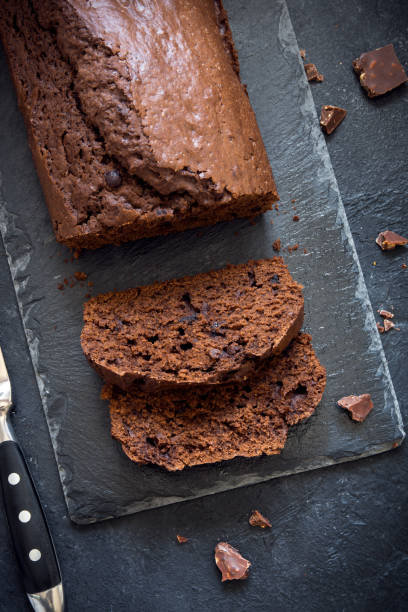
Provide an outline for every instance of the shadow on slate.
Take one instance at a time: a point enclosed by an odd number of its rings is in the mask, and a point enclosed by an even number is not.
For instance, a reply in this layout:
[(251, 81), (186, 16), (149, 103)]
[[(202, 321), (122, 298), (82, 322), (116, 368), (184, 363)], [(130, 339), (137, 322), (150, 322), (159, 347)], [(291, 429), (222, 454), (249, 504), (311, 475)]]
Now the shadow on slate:
[[(389, 450), (404, 439), (400, 413), (372, 311), (323, 136), (320, 129), (285, 2), (258, 1), (256, 12), (245, 1), (225, 0), (241, 64), (242, 80), (246, 83), (273, 168), (281, 200), (280, 213), (268, 213), (254, 223), (244, 220), (208, 228), (85, 253), (72, 262), (68, 250), (56, 243), (28, 147), (26, 135), (3, 54), (0, 66), (0, 152), (1, 194), (0, 225), (54, 449), (70, 518), (77, 523), (88, 523), (349, 460)], [(317, 355), (327, 369), (327, 389), (314, 417), (292, 430), (282, 455), (249, 460), (239, 459), (210, 466), (202, 466), (171, 474), (152, 466), (139, 467), (126, 459), (118, 443), (110, 438), (108, 404), (100, 399), (101, 382), (83, 357), (79, 341), (82, 324), (82, 306), (89, 289), (86, 282), (61, 291), (56, 287), (76, 271), (87, 272), (94, 294), (208, 270), (256, 258), (273, 256), (272, 242), (279, 237), (284, 247), (298, 243), (298, 250), (283, 254), (295, 279), (305, 285), (305, 330), (312, 333)], [(370, 392), (375, 408), (364, 424), (356, 424), (335, 403), (342, 395)], [(293, 198), (300, 221), (293, 222)]]

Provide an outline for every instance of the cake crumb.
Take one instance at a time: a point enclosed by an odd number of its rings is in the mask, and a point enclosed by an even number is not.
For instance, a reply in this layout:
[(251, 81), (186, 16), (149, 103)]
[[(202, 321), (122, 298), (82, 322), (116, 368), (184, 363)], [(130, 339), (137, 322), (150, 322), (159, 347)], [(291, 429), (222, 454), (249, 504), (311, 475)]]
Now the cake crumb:
[(63, 283), (59, 283), (57, 287), (59, 289), (57, 290), (63, 291), (65, 287)]
[(296, 244), (287, 247), (288, 252), (291, 253), (294, 251), (298, 250), (299, 246), (297, 242)]
[(298, 215), (294, 215), (293, 217), (293, 221), (295, 222), (299, 221), (299, 217)]
[(74, 273), (74, 277), (79, 281), (83, 281), (87, 279), (87, 274), (84, 272), (79, 271), (75, 271)]
[(304, 49), (300, 49), (300, 55), (303, 61), (304, 60), (306, 59), (306, 50)]
[(279, 252), (281, 248), (281, 242), (280, 237), (273, 242), (272, 247), (274, 251)]
[(306, 248), (303, 249), (304, 254), (308, 254), (308, 252)]
[(401, 266), (402, 269), (407, 269), (407, 267), (408, 267), (406, 263), (402, 263)]
[(292, 199), (291, 202), (293, 205), (296, 201), (296, 199)]
[(277, 203), (276, 202), (274, 206), (276, 211), (279, 211), (279, 204)]
[(80, 257), (82, 250), (80, 249), (75, 249), (73, 252), (73, 257), (74, 259), (78, 259)]
[(385, 329), (383, 325), (379, 322), (377, 322), (376, 325), (379, 332), (381, 334), (385, 332)]
[(88, 287), (92, 287), (94, 286), (94, 282), (92, 281), (88, 281)]

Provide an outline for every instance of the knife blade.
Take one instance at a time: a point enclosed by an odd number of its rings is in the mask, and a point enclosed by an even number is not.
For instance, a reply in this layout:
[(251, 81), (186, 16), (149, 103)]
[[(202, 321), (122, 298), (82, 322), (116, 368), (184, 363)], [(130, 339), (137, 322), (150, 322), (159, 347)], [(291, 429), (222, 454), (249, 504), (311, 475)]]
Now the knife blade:
[(21, 449), (15, 437), (9, 418), (9, 414), (12, 403), (12, 392), (11, 385), (2, 351), (0, 347), (0, 481), (4, 501), (5, 511), (24, 587), (31, 605), (36, 612), (64, 612), (64, 596), (59, 566), (51, 536), (41, 504)]

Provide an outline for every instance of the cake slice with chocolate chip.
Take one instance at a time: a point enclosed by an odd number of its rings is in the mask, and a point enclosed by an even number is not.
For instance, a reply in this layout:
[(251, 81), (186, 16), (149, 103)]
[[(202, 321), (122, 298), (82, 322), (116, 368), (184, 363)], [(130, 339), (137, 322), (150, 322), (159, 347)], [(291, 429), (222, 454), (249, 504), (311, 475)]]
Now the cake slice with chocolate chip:
[(272, 355), (281, 353), (298, 333), (303, 323), (304, 304), (301, 286), (293, 280), (282, 259), (278, 257), (273, 259), (254, 261), (196, 275), (114, 293), (103, 294), (89, 300), (84, 306), (84, 325), (81, 337), (82, 348), (89, 361), (105, 381), (126, 389), (136, 383), (146, 390), (177, 386), (210, 385), (229, 382), (246, 376), (259, 367), (260, 362)]

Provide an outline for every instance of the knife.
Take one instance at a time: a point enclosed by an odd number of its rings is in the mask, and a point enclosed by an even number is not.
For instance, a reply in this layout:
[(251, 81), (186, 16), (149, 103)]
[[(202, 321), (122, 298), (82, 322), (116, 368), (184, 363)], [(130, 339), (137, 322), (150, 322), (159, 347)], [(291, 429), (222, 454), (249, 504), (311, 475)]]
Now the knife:
[(21, 571), (24, 587), (31, 605), (36, 612), (64, 612), (64, 597), (60, 571), (54, 547), (44, 513), (40, 501), (20, 447), (16, 440), (8, 417), (12, 401), (11, 386), (2, 352), (0, 347), (0, 480), (7, 519), (10, 529), (18, 564)]

